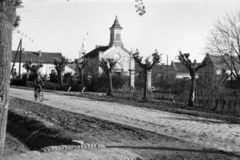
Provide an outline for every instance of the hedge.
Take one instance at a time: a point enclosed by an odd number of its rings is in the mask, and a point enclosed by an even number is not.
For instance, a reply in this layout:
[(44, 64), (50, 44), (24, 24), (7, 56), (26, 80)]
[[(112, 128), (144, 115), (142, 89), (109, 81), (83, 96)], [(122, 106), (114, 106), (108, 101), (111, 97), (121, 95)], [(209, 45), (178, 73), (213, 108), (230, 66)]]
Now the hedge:
[[(82, 86), (80, 85), (75, 85), (63, 84), (61, 87), (59, 84), (55, 83), (48, 82), (44, 82), (43, 90), (44, 89), (57, 90), (61, 90), (68, 91), (68, 90), (71, 86), (71, 91), (80, 91), (82, 90)], [(26, 86), (29, 87), (34, 88), (35, 86), (35, 82), (29, 81), (27, 81)]]

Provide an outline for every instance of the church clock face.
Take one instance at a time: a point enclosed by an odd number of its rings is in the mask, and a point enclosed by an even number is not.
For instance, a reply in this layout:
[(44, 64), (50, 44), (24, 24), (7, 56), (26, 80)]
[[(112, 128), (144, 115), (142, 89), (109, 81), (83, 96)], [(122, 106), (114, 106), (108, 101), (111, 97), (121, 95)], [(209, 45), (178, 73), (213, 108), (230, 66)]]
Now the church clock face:
[(120, 60), (121, 58), (121, 57), (120, 53), (115, 53), (114, 56), (114, 60)]

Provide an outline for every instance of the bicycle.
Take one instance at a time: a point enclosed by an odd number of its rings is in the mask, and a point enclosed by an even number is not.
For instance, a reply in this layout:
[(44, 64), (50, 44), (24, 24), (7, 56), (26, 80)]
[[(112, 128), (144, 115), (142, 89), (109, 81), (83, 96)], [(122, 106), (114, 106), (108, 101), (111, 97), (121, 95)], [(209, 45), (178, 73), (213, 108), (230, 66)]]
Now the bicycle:
[(39, 89), (38, 87), (38, 89), (34, 91), (34, 98), (36, 102), (39, 97), (39, 101), (42, 102), (43, 100), (43, 91), (41, 85)]

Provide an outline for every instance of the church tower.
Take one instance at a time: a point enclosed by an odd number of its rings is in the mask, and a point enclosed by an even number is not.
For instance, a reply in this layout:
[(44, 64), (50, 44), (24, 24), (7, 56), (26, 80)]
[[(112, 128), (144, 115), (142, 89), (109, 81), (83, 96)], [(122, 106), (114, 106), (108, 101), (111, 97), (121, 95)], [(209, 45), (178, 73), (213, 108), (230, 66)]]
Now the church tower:
[(82, 47), (79, 53), (79, 58), (80, 58), (86, 54), (87, 52), (85, 40), (84, 38), (82, 45)]
[(117, 18), (117, 15), (116, 18), (113, 24), (110, 29), (110, 40), (109, 47), (116, 46), (121, 46), (119, 47), (123, 46), (123, 44), (121, 38), (121, 32), (123, 28), (121, 27)]

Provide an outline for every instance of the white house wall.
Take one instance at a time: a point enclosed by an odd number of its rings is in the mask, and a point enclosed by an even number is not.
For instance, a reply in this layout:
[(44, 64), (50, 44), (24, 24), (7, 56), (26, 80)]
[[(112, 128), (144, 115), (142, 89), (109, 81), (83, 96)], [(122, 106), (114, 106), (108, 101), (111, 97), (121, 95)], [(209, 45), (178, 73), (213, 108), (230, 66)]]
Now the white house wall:
[[(39, 71), (41, 72), (41, 75), (47, 75), (47, 77), (49, 77), (49, 73), (50, 74), (52, 70), (53, 70), (57, 71), (55, 69), (55, 65), (53, 64), (43, 64), (43, 68), (42, 66)], [(18, 76), (19, 73), (19, 63), (15, 63), (14, 70), (15, 68)], [(25, 63), (21, 63), (21, 73), (19, 74), (27, 73), (26, 69), (23, 67), (23, 64)], [(11, 63), (11, 69), (13, 64), (14, 63)]]
[(71, 73), (71, 75), (73, 75), (77, 72), (75, 70), (67, 66), (65, 66), (64, 74), (67, 73)]

